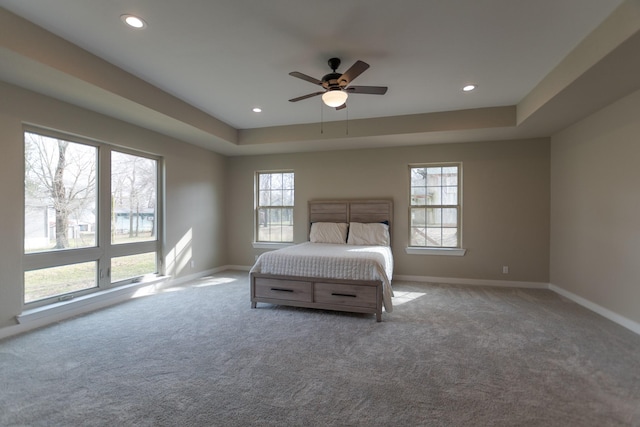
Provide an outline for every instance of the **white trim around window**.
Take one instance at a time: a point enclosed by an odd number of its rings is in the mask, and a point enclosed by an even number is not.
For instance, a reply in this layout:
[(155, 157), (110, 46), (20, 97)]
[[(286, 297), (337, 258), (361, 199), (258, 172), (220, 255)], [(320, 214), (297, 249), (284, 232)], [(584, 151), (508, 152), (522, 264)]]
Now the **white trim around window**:
[(467, 250), (463, 248), (439, 248), (417, 247), (408, 247), (404, 249), (406, 253), (412, 255), (425, 255), (448, 256), (464, 256)]
[(285, 242), (279, 243), (281, 242), (261, 242), (253, 241), (252, 244), (253, 248), (258, 249), (266, 249), (273, 250), (292, 246), (296, 243), (291, 242), (289, 243)]
[(408, 186), (410, 201), (408, 212), (409, 225), (407, 254), (450, 256), (464, 256), (466, 250), (462, 248), (462, 162), (448, 162), (446, 163), (431, 163), (409, 164), (409, 179)]

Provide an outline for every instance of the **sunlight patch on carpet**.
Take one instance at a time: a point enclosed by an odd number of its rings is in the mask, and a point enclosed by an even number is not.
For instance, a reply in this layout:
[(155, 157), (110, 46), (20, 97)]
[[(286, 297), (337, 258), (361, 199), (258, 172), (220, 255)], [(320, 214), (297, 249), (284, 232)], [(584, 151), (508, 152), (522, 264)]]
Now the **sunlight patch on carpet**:
[(413, 301), (427, 294), (426, 293), (418, 292), (401, 292), (394, 290), (393, 305), (401, 305)]
[(214, 278), (206, 278), (204, 279), (204, 283), (198, 283), (193, 285), (193, 287), (197, 287), (198, 288), (202, 287), (206, 287), (229, 283), (236, 281), (237, 281), (237, 278), (227, 277), (218, 277)]

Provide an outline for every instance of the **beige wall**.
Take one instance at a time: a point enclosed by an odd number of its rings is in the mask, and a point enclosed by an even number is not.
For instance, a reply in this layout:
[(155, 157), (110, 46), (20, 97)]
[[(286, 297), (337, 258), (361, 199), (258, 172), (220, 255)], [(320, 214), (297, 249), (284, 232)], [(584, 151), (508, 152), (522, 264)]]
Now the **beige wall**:
[[(307, 200), (321, 198), (394, 198), (395, 205), (393, 245), (396, 275), (407, 275), (518, 281), (547, 283), (549, 252), (549, 139), (458, 144), (444, 144), (397, 148), (373, 149), (228, 158), (228, 244), (230, 264), (250, 266), (260, 250), (252, 248), (254, 171), (259, 170), (294, 169), (296, 176), (294, 240), (299, 243), (307, 240)], [(448, 162), (463, 161), (463, 245), (468, 251), (464, 257), (407, 255), (404, 250), (408, 242), (408, 167), (410, 163)], [(509, 265), (509, 275), (502, 274), (502, 265)]]
[(636, 322), (640, 322), (640, 198), (638, 187), (640, 180), (640, 124), (638, 113), (640, 109), (640, 92), (635, 92), (552, 137), (551, 150), (551, 210), (550, 283)]
[[(22, 311), (23, 199), (23, 141), (22, 124), (25, 122), (136, 149), (163, 157), (165, 164), (166, 198), (166, 234), (163, 248), (170, 274), (179, 277), (226, 265), (225, 199), (225, 158), (212, 152), (85, 110), (0, 82), (0, 145), (2, 152), (0, 163), (0, 243), (0, 327), (14, 324), (16, 315)], [(189, 267), (189, 259), (195, 260), (195, 269)]]
[[(639, 130), (640, 91), (628, 96), (548, 139), (452, 144), (227, 158), (192, 145), (0, 82), (0, 199), (0, 328), (15, 323), (14, 317), (22, 311), (23, 167), (22, 126), (24, 122), (129, 147), (164, 157), (166, 172), (166, 234), (163, 249), (170, 274), (181, 277), (226, 265), (250, 266), (261, 251), (253, 248), (253, 175), (256, 170), (293, 169), (296, 173), (295, 241), (307, 240), (307, 200), (321, 198), (361, 198), (392, 197), (395, 202), (394, 235), (395, 275), (406, 275), (549, 283), (636, 322), (640, 322), (640, 264), (636, 258), (640, 250), (640, 198), (636, 187), (640, 179), (640, 145), (638, 141)], [(408, 216), (408, 163), (463, 162), (463, 245), (468, 251), (464, 257), (406, 255)], [(503, 264), (511, 267), (508, 276), (501, 273)], [(191, 269), (185, 260), (194, 259), (196, 267)]]

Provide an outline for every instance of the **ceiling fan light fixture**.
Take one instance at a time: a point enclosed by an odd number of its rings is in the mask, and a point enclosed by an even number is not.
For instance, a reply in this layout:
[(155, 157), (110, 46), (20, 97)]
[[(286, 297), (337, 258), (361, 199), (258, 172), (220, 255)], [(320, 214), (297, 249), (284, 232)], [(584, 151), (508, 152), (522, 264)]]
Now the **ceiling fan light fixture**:
[(338, 107), (344, 104), (348, 97), (347, 93), (339, 89), (332, 89), (334, 90), (329, 90), (322, 95), (322, 99), (325, 104), (330, 107)]

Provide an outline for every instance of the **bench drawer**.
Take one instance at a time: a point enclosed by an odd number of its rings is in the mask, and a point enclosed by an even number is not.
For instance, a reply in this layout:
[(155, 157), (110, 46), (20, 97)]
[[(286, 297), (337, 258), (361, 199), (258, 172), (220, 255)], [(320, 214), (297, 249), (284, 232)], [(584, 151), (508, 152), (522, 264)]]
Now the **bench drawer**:
[(283, 300), (312, 302), (312, 286), (311, 282), (285, 280), (281, 280), (264, 278), (255, 278), (255, 297), (260, 298), (278, 299)]
[(362, 307), (377, 308), (377, 302), (378, 286), (354, 285), (327, 283), (316, 283), (314, 289), (314, 301), (318, 303), (323, 303)]

